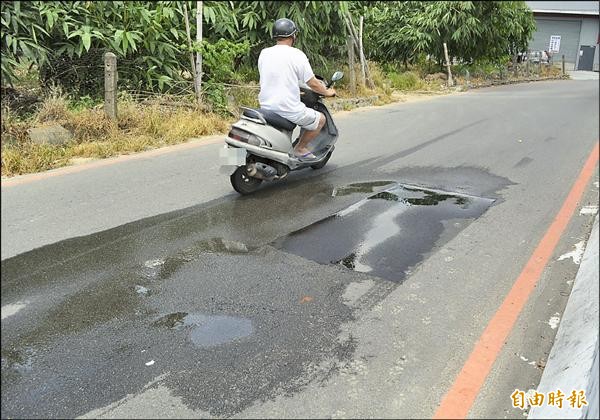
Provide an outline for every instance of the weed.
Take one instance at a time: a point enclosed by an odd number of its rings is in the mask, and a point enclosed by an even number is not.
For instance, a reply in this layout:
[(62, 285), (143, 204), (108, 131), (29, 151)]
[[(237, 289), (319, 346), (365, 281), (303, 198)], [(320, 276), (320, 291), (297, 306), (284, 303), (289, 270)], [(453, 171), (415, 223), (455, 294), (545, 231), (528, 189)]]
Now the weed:
[[(252, 108), (259, 107), (258, 98), (259, 89), (257, 84), (252, 84), (247, 87), (232, 87), (229, 91), (229, 96), (232, 102), (232, 105), (251, 107)], [(237, 112), (237, 109), (232, 109), (233, 113)]]
[(112, 139), (117, 135), (117, 124), (106, 116), (101, 110), (92, 109), (83, 111), (73, 112), (69, 116), (68, 121), (64, 123), (64, 127), (73, 133), (74, 138), (77, 143), (87, 142), (100, 140), (100, 141)]
[(28, 139), (27, 129), (31, 126), (30, 122), (22, 120), (8, 107), (2, 107), (1, 126), (1, 139), (2, 145), (16, 145), (25, 143)]
[(377, 63), (373, 62), (368, 62), (369, 70), (371, 77), (373, 82), (376, 87), (383, 87), (383, 86), (385, 82), (385, 73), (383, 70)]
[(67, 165), (71, 154), (68, 147), (44, 144), (25, 143), (17, 146), (10, 145), (2, 147), (2, 174), (8, 176), (26, 173), (42, 171)]
[(49, 95), (40, 105), (36, 118), (39, 123), (50, 122), (62, 122), (67, 120), (69, 116), (68, 101), (63, 95)]
[(417, 90), (423, 87), (423, 83), (418, 74), (412, 71), (408, 71), (400, 74), (394, 72), (387, 74), (393, 88), (404, 91), (413, 90)]
[(197, 112), (191, 110), (179, 111), (170, 117), (169, 123), (162, 126), (162, 131), (161, 136), (167, 144), (173, 144), (181, 141), (181, 139), (187, 139), (191, 137), (196, 137), (206, 135), (214, 134), (225, 131), (229, 123), (216, 115), (212, 114), (205, 115), (200, 118)]
[(69, 103), (69, 109), (80, 111), (86, 109), (94, 108), (102, 104), (103, 101), (99, 98), (94, 98), (89, 95), (85, 95), (77, 99), (72, 99)]

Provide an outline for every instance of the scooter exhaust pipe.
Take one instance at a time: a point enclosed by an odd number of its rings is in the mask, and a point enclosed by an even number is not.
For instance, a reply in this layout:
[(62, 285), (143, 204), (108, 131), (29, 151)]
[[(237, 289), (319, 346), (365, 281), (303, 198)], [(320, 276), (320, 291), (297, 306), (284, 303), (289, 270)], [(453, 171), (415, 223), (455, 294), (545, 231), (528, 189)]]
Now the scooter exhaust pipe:
[(277, 174), (277, 170), (271, 166), (265, 164), (261, 162), (258, 162), (247, 165), (247, 172), (249, 176), (260, 179), (270, 181), (278, 178)]

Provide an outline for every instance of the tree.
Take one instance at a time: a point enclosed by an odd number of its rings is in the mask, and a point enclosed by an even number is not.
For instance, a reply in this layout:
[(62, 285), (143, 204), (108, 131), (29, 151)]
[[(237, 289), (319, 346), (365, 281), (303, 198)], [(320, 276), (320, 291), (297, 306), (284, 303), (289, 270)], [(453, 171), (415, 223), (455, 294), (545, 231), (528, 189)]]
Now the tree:
[(404, 2), (376, 2), (369, 11), (367, 42), (374, 59), (411, 62), (420, 54), (426, 54), (433, 57), (441, 64), (443, 60), (443, 45), (445, 41), (452, 56), (467, 62), (483, 58), (498, 59), (503, 56), (525, 48), (535, 29), (535, 22), (530, 9), (521, 1), (496, 1), (478, 2), (468, 1), (422, 2), (418, 1)]
[(366, 16), (365, 31), (365, 40), (366, 50), (370, 58), (384, 62), (394, 61), (407, 63), (413, 61), (420, 52), (427, 50), (433, 39), (429, 34), (416, 30), (412, 22), (416, 14), (421, 13), (425, 6), (425, 2), (411, 1), (405, 2), (401, 1), (383, 2), (356, 2), (353, 8), (356, 13), (362, 13)]
[[(329, 59), (343, 57), (345, 53), (345, 36), (343, 16), (351, 2), (339, 1), (237, 1), (233, 2), (205, 2), (211, 3), (210, 10), (205, 9), (208, 23), (213, 30), (207, 35), (212, 41), (223, 37), (237, 42), (248, 41), (253, 47), (248, 58), (249, 63), (255, 63), (260, 49), (273, 44), (271, 36), (273, 24), (276, 19), (285, 17), (294, 21), (299, 28), (299, 36), (296, 45), (305, 52), (311, 61), (325, 65)], [(226, 11), (228, 4), (231, 9)]]
[[(38, 65), (43, 79), (62, 82), (66, 87), (82, 91), (93, 91), (101, 81), (101, 56), (104, 51), (113, 51), (118, 56), (120, 72), (120, 85), (130, 89), (162, 90), (182, 80), (184, 75), (192, 72), (189, 63), (189, 47), (186, 42), (183, 1), (13, 1), (2, 3), (2, 41), (2, 80), (9, 83), (14, 77), (14, 68), (21, 61)], [(197, 11), (196, 3), (202, 3), (202, 38), (212, 44), (224, 39), (235, 44), (250, 43), (250, 53), (240, 58), (250, 65), (255, 66), (260, 49), (272, 43), (271, 32), (274, 20), (281, 17), (292, 18), (301, 29), (297, 45), (305, 51), (313, 63), (324, 65), (330, 59), (343, 56), (345, 41), (342, 14), (348, 8), (348, 2), (290, 1), (185, 1), (191, 14)], [(212, 78), (209, 67), (203, 69), (205, 78)], [(237, 58), (230, 65), (239, 64), (241, 60)], [(196, 51), (202, 47), (196, 44)]]

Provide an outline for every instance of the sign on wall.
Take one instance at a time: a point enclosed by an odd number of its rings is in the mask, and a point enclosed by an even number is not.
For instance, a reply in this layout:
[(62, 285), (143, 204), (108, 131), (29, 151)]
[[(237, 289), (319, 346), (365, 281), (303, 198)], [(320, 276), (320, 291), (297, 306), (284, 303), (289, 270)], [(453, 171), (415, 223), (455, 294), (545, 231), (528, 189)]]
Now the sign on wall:
[(551, 53), (558, 53), (560, 48), (561, 36), (559, 35), (551, 35), (550, 40), (549, 46), (549, 50), (547, 50)]

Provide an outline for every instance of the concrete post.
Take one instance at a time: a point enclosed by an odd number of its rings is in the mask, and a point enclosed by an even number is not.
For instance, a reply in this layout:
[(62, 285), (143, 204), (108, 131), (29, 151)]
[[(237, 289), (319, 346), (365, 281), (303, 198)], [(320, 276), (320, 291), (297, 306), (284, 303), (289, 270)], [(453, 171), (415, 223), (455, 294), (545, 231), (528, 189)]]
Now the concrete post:
[(117, 58), (115, 54), (111, 52), (107, 52), (104, 56), (105, 72), (105, 101), (104, 106), (105, 114), (112, 119), (117, 119), (117, 82), (118, 78), (117, 65)]
[(565, 55), (563, 54), (561, 59), (562, 73), (563, 77), (566, 74), (565, 69)]

